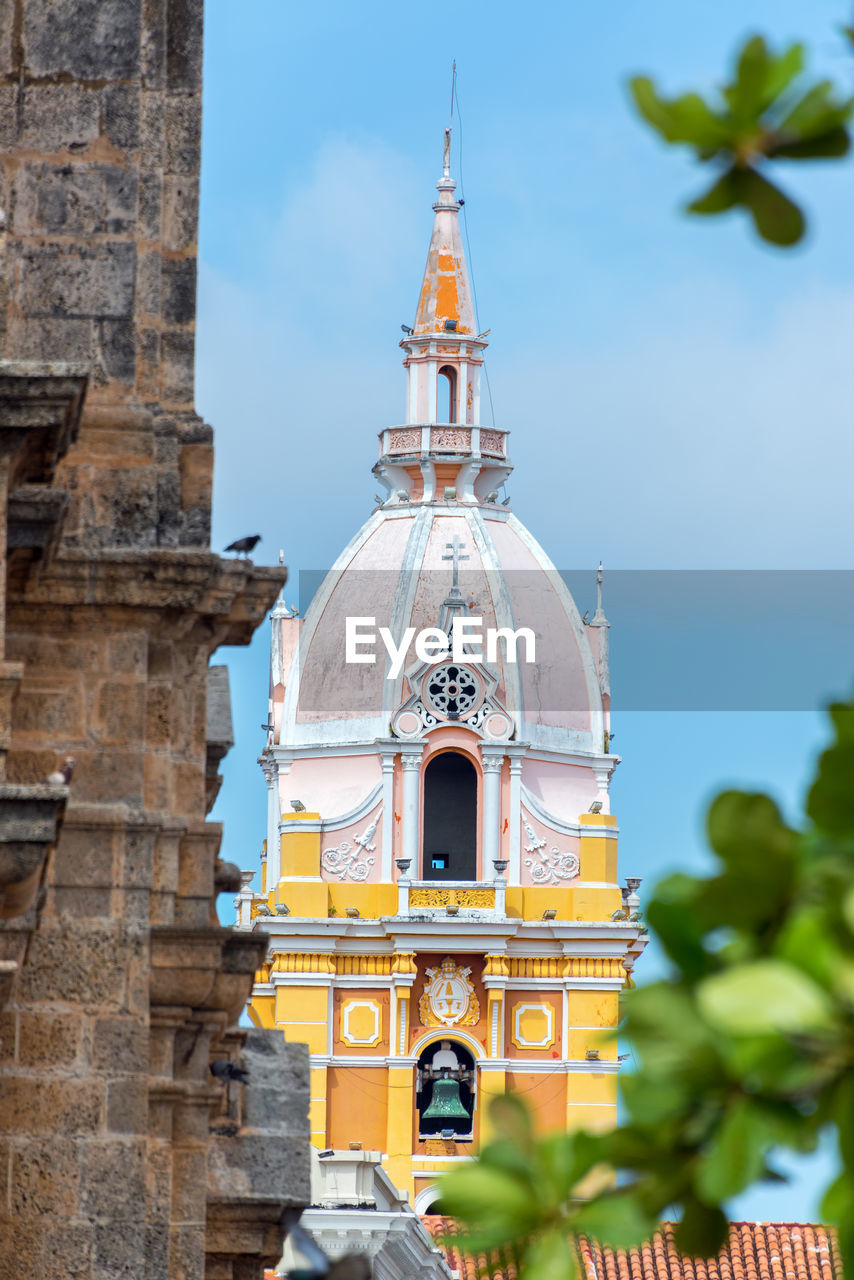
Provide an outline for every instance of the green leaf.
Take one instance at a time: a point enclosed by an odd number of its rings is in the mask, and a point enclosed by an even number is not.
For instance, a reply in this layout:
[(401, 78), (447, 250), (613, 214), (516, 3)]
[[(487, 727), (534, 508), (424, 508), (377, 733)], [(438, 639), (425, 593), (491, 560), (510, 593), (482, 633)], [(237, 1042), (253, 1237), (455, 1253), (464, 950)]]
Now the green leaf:
[(698, 1004), (702, 1014), (714, 1028), (732, 1035), (760, 1035), (772, 1032), (805, 1032), (829, 1029), (833, 1026), (833, 1009), (827, 994), (804, 973), (785, 961), (768, 958), (734, 967), (704, 979), (697, 987)]
[(526, 1236), (539, 1223), (539, 1208), (525, 1183), (509, 1174), (478, 1161), (450, 1173), (442, 1180), (441, 1201), (443, 1212), (460, 1219), (471, 1231), (466, 1234), (479, 1248), (497, 1248), (511, 1240)]
[(572, 1222), (573, 1230), (587, 1234), (615, 1249), (628, 1249), (642, 1243), (653, 1234), (657, 1226), (656, 1218), (647, 1213), (641, 1205), (637, 1189), (632, 1186), (604, 1193), (582, 1206), (574, 1216)]
[(850, 135), (844, 126), (835, 126), (822, 134), (797, 142), (780, 144), (774, 147), (772, 154), (780, 159), (803, 160), (822, 158), (838, 158), (847, 155), (850, 150)]
[(754, 122), (766, 104), (766, 88), (771, 60), (764, 38), (757, 35), (747, 40), (743, 46), (737, 61), (735, 78), (726, 95), (731, 111), (742, 122)]
[(568, 1238), (566, 1231), (562, 1229), (554, 1229), (536, 1238), (526, 1250), (521, 1274), (525, 1280), (576, 1280), (578, 1267), (575, 1252)]
[(854, 787), (850, 784), (854, 773), (854, 707), (850, 704), (833, 704), (829, 711), (836, 730), (836, 742), (820, 756), (817, 777), (808, 795), (807, 812), (816, 824), (825, 831), (838, 836), (843, 835), (854, 836)]
[(744, 197), (744, 203), (751, 213), (757, 232), (766, 242), (785, 247), (797, 243), (803, 236), (806, 224), (803, 214), (797, 205), (779, 189), (754, 170), (749, 170), (745, 175), (747, 179)]
[(692, 1257), (709, 1258), (718, 1252), (725, 1240), (728, 1227), (727, 1218), (719, 1208), (707, 1206), (689, 1197), (684, 1204), (683, 1216), (675, 1231), (675, 1242), (679, 1251)]
[(696, 198), (686, 206), (688, 212), (704, 215), (712, 215), (724, 212), (741, 203), (744, 175), (742, 170), (731, 168), (721, 175), (703, 195)]
[(674, 144), (687, 144), (701, 150), (716, 150), (727, 145), (730, 135), (727, 125), (707, 104), (699, 95), (692, 92), (670, 100), (659, 95), (650, 77), (638, 76), (630, 80), (629, 87), (639, 113), (668, 142)]
[(735, 1195), (757, 1179), (763, 1167), (765, 1152), (769, 1143), (768, 1123), (764, 1115), (749, 1099), (742, 1097), (734, 1100), (728, 1108), (715, 1136), (712, 1146), (700, 1163), (695, 1183), (699, 1197), (708, 1204), (717, 1204)]
[(527, 1105), (519, 1096), (512, 1093), (505, 1093), (494, 1098), (489, 1109), (489, 1117), (494, 1130), (497, 1134), (515, 1144), (521, 1152), (531, 1153), (534, 1148), (534, 1137), (531, 1112)]
[(854, 1177), (849, 1173), (844, 1171), (834, 1180), (826, 1190), (820, 1205), (821, 1220), (833, 1224), (848, 1221), (854, 1221)]

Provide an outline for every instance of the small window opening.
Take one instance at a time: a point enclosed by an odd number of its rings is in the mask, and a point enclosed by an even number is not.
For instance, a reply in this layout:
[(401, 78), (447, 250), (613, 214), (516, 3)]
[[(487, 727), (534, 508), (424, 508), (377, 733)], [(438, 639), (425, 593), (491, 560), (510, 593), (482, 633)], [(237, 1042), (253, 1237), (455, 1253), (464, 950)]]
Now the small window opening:
[(438, 392), (437, 396), (438, 416), (438, 421), (452, 423), (457, 421), (456, 405), (457, 377), (456, 370), (450, 366), (442, 366), (438, 372)]

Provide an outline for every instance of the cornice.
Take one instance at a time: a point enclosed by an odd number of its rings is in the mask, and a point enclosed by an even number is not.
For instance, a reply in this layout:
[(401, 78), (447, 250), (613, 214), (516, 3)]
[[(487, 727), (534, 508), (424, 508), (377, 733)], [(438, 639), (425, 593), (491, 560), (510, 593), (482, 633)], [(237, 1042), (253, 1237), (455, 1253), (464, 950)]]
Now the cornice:
[(190, 631), (199, 621), (217, 632), (216, 644), (246, 644), (287, 579), (287, 569), (277, 566), (259, 566), (245, 559), (226, 560), (209, 551), (165, 548), (88, 550), (64, 548), (41, 574), (31, 576), (22, 592), (10, 601), (16, 609), (37, 605), (42, 618), (55, 606), (66, 619), (68, 606), (102, 608), (115, 606), (155, 613), (171, 623), (171, 634)]

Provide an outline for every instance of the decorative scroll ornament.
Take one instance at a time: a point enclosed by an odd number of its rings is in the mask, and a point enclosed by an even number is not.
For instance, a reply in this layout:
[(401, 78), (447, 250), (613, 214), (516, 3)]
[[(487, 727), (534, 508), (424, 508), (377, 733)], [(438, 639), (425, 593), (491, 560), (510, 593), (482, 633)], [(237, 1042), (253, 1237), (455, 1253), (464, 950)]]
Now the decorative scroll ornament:
[(353, 844), (345, 840), (337, 846), (321, 851), (321, 864), (323, 868), (343, 881), (349, 876), (353, 880), (359, 882), (365, 881), (375, 861), (374, 856), (363, 856), (375, 852), (376, 845), (371, 842), (376, 831), (381, 811), (361, 836), (355, 837)]
[(522, 819), (530, 843), (525, 846), (527, 852), (534, 856), (525, 859), (525, 865), (528, 869), (532, 880), (536, 883), (558, 884), (562, 881), (571, 879), (579, 875), (580, 863), (577, 855), (571, 852), (564, 852), (555, 846), (545, 852), (547, 841), (543, 839), (538, 839), (534, 830), (523, 814)]
[(479, 1001), (469, 978), (471, 968), (462, 968), (450, 957), (445, 957), (439, 969), (426, 969), (427, 982), (419, 1003), (421, 1023), (426, 1026), (470, 1026), (476, 1024), (480, 1017)]

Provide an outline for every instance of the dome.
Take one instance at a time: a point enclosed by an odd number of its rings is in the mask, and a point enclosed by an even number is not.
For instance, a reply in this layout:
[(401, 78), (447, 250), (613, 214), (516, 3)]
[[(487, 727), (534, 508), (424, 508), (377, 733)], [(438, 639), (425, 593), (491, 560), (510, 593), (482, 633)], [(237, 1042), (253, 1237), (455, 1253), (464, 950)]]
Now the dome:
[[(598, 753), (604, 751), (607, 682), (599, 668), (599, 628), (585, 626), (566, 586), (542, 548), (514, 515), (496, 504), (463, 507), (453, 502), (403, 505), (375, 512), (341, 555), (321, 587), (301, 625), (298, 644), (279, 678), (286, 691), (277, 739), (281, 747), (312, 743), (367, 743), (394, 734), (402, 738), (451, 722), (484, 736), (526, 742), (539, 747)], [(443, 612), (467, 619), (468, 660), (459, 664), (468, 688), (467, 698), (450, 705), (425, 692), (420, 713), (406, 710), (430, 676), (447, 668), (453, 653), (426, 664), (418, 660), (414, 642), (420, 633), (448, 624)], [(459, 601), (449, 606), (456, 557)], [(519, 635), (515, 645), (499, 633), (503, 629)], [(379, 629), (388, 628), (394, 643), (385, 643)], [(413, 633), (402, 657), (397, 657), (408, 632)], [(284, 619), (286, 629), (300, 624)]]

